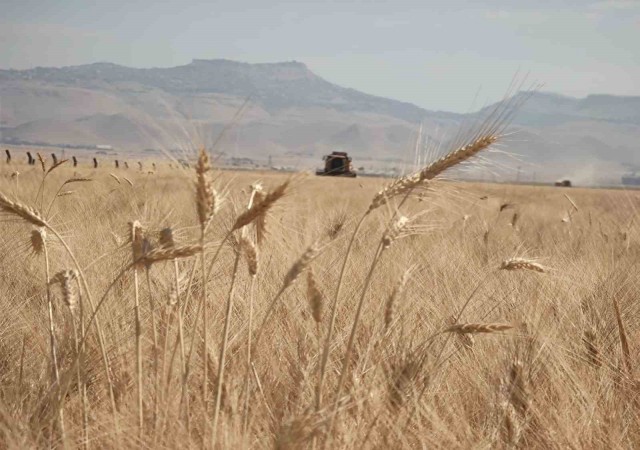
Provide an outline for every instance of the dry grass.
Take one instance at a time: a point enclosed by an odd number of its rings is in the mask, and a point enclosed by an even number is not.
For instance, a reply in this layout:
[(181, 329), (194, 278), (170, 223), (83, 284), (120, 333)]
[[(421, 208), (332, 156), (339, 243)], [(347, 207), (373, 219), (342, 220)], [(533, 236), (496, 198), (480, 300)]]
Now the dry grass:
[[(51, 168), (13, 164), (0, 166), (0, 308), (0, 447), (5, 448), (348, 448), (634, 448), (640, 447), (640, 384), (637, 363), (640, 352), (640, 241), (638, 192), (571, 189), (524, 187), (440, 182), (428, 168), (391, 185), (376, 179), (289, 178), (277, 174), (216, 172), (202, 154), (198, 172), (157, 168), (154, 174), (89, 170), (78, 173), (62, 162)], [(461, 146), (456, 155), (435, 162), (446, 169), (472, 147)], [(75, 196), (59, 196), (68, 183), (75, 183)], [(410, 191), (429, 183), (418, 199)], [(328, 357), (323, 373), (323, 353), (329, 335)], [(333, 295), (342, 276), (338, 303)]]

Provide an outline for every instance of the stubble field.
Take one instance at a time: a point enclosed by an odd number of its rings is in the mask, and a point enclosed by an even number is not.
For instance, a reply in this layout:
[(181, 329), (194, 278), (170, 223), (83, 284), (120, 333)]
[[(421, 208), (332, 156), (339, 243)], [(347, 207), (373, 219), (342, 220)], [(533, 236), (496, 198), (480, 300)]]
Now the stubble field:
[(154, 174), (66, 167), (2, 165), (0, 235), (0, 439), (3, 448), (517, 448), (636, 448), (640, 445), (639, 322), (640, 192), (458, 183), (430, 180), (397, 196), (375, 196), (389, 181), (209, 170), (201, 154), (199, 169), (160, 169)]

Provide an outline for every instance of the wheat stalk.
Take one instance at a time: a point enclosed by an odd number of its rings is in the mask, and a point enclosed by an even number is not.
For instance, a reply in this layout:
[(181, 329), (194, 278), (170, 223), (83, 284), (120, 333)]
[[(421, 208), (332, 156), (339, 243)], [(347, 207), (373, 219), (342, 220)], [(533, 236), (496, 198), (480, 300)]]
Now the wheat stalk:
[(130, 223), (130, 237), (133, 261), (134, 283), (134, 304), (135, 326), (136, 369), (137, 384), (138, 418), (138, 438), (141, 439), (143, 435), (144, 418), (143, 403), (143, 377), (142, 354), (141, 342), (142, 328), (140, 312), (138, 272), (138, 265), (144, 255), (144, 232), (140, 223), (137, 220)]
[[(40, 235), (39, 239), (42, 250), (42, 254), (45, 267), (45, 283), (48, 313), (48, 319), (50, 343), (50, 350), (52, 370), (53, 379), (57, 385), (60, 385), (60, 373), (57, 354), (53, 313), (53, 304), (51, 296), (50, 281), (50, 268), (48, 250), (46, 243), (46, 233), (44, 228), (40, 228), (35, 232)], [(61, 406), (58, 412), (59, 423), (62, 436), (62, 442), (65, 443), (66, 439), (63, 408)], [(62, 400), (59, 397), (58, 401)]]
[(202, 282), (202, 313), (203, 335), (203, 363), (202, 396), (201, 400), (203, 405), (202, 446), (206, 447), (208, 424), (207, 410), (208, 384), (208, 358), (209, 352), (208, 333), (207, 276), (204, 249), (205, 232), (208, 225), (215, 212), (216, 206), (215, 196), (216, 194), (212, 184), (209, 178), (209, 173), (211, 170), (208, 153), (204, 148), (200, 148), (198, 159), (196, 166), (196, 194), (197, 214), (200, 227), (200, 263)]
[(220, 349), (216, 385), (216, 393), (213, 419), (212, 436), (212, 443), (211, 448), (216, 448), (217, 436), (217, 429), (220, 411), (221, 403), (223, 381), (229, 334), (231, 318), (231, 313), (233, 308), (234, 298), (234, 291), (236, 283), (238, 267), (240, 256), (237, 252), (235, 259), (232, 275), (231, 285), (229, 289), (225, 314), (225, 319), (222, 338), (222, 343)]
[(619, 338), (623, 355), (623, 359), (627, 372), (630, 377), (633, 377), (633, 367), (631, 361), (631, 354), (627, 335), (622, 318), (619, 306), (618, 301), (614, 296), (612, 299), (619, 333)]
[(37, 153), (37, 157), (40, 163), (43, 174), (44, 173), (46, 172), (46, 165), (45, 161), (42, 156), (38, 151)]
[[(181, 400), (185, 398), (185, 413), (187, 430), (190, 430), (190, 411), (189, 398), (185, 395), (187, 388), (186, 383), (187, 379), (186, 358), (184, 339), (184, 326), (183, 307), (181, 299), (180, 278), (178, 263), (177, 259), (173, 259), (174, 267), (174, 286), (175, 302), (177, 310), (178, 326), (178, 344), (180, 349), (181, 375)], [(161, 248), (168, 249), (174, 249), (176, 245), (173, 231), (171, 227), (166, 227), (160, 230), (159, 235), (158, 242)], [(162, 373), (164, 373), (164, 357), (163, 360), (163, 366)], [(165, 338), (165, 350), (167, 340)], [(167, 377), (167, 384), (170, 378)], [(166, 335), (168, 339), (168, 332)], [(166, 356), (166, 349), (164, 352)]]
[(64, 159), (54, 163), (46, 172), (47, 175), (60, 166), (68, 161), (68, 159)]

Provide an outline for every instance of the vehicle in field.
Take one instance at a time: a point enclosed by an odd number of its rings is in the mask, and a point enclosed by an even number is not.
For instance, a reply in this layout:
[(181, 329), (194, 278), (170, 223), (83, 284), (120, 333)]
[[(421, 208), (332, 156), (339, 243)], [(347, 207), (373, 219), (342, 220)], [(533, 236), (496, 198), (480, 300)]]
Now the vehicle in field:
[(633, 172), (629, 174), (622, 177), (622, 184), (626, 186), (640, 186), (640, 172)]
[(346, 152), (341, 152), (335, 151), (330, 154), (323, 157), (325, 164), (324, 169), (318, 170), (316, 171), (316, 175), (321, 176), (329, 176), (350, 177), (355, 178), (357, 175), (352, 166), (352, 160)]

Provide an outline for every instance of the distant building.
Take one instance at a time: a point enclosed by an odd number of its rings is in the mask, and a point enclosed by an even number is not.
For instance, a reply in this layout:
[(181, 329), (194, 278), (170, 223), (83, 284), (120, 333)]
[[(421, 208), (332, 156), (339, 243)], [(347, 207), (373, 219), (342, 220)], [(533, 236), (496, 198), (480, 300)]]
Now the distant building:
[(110, 145), (96, 145), (96, 148), (100, 150), (113, 150), (113, 147)]

